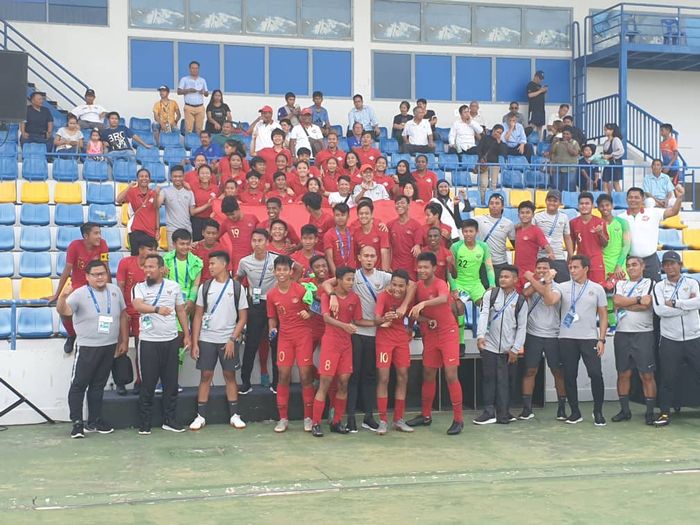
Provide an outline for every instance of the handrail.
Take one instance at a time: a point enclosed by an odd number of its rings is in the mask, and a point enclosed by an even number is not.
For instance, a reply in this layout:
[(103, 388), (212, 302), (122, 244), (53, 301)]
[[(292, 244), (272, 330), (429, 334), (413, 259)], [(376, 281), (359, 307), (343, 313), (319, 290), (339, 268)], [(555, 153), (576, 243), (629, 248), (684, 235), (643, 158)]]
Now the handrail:
[(0, 300), (0, 307), (11, 307), (10, 336), (10, 350), (16, 350), (17, 328), (17, 306), (26, 307), (34, 307), (49, 306), (50, 304), (48, 300), (41, 299), (39, 300), (33, 300), (15, 299), (7, 300)]

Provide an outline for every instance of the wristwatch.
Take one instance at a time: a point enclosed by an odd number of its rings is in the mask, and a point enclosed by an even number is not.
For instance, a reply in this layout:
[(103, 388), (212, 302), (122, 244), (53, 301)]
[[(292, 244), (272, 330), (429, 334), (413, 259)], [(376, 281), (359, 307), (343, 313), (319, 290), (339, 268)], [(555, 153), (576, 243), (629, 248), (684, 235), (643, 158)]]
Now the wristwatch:
[(156, 306), (154, 312), (154, 313), (158, 314), (159, 312), (159, 306)]
[(604, 339), (598, 339), (598, 342), (600, 342), (604, 344), (606, 343), (606, 340)]
[(636, 298), (636, 302), (638, 305), (641, 304), (641, 296), (639, 296)]
[(676, 300), (674, 299), (671, 300), (672, 307), (674, 307), (675, 309), (676, 305)]

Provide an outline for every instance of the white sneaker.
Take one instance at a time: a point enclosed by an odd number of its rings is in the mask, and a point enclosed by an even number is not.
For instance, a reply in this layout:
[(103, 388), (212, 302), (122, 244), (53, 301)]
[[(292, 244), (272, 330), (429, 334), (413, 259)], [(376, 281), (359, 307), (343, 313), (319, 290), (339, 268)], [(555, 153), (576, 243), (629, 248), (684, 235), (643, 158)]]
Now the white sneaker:
[(276, 425), (274, 429), (275, 432), (280, 433), (285, 432), (288, 428), (288, 419), (280, 419)]
[(310, 432), (312, 431), (313, 423), (312, 418), (304, 418), (303, 424), (305, 433), (306, 432)]
[(189, 425), (189, 429), (193, 431), (197, 431), (202, 429), (206, 425), (206, 421), (205, 418), (198, 414), (197, 415), (193, 422)]
[(235, 414), (231, 416), (230, 421), (230, 425), (235, 428), (238, 429), (242, 429), (246, 428), (246, 424), (238, 414)]
[(402, 432), (407, 432), (409, 433), (414, 432), (414, 428), (407, 425), (403, 418), (399, 420), (395, 421), (394, 421), (392, 426), (394, 430)]
[(388, 423), (385, 421), (380, 420), (378, 424), (378, 427), (376, 433), (379, 435), (384, 435), (387, 433), (388, 427)]

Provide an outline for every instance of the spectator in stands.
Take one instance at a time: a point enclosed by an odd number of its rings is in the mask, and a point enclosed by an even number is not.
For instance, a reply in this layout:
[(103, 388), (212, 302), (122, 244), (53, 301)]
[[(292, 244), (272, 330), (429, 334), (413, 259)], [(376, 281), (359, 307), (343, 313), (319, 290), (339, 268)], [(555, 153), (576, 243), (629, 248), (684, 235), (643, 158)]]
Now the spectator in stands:
[[(239, 142), (237, 137), (240, 137), (240, 133), (236, 133), (236, 129), (232, 121), (226, 119), (222, 125), (221, 132), (213, 135), (212, 138), (212, 142), (223, 148), (225, 143), (228, 141), (232, 141)], [(243, 148), (242, 144), (240, 147)]]
[(293, 189), (289, 186), (286, 174), (277, 171), (273, 176), (273, 187), (266, 193), (265, 198), (268, 199), (272, 197), (278, 198), (284, 204), (291, 204), (295, 203), (297, 199)]
[(680, 164), (677, 140), (673, 135), (673, 126), (668, 123), (660, 125), (660, 132), (662, 140), (660, 146), (662, 160), (664, 165), (662, 171), (670, 177), (674, 185), (679, 183), (678, 177)]
[(315, 156), (315, 164), (322, 172), (326, 170), (328, 161), (332, 158), (334, 158), (336, 162), (336, 168), (342, 166), (344, 163), (346, 155), (345, 151), (339, 148), (339, 139), (338, 134), (332, 130), (327, 133), (327, 147)]
[[(556, 187), (561, 191), (575, 191), (577, 184), (576, 176), (578, 172), (576, 165), (578, 161), (581, 150), (579, 144), (572, 137), (571, 128), (566, 127), (562, 131), (562, 138), (553, 140), (550, 160), (554, 164), (557, 175)], [(561, 164), (565, 166), (556, 166)]]
[(560, 121), (563, 123), (564, 118), (569, 114), (570, 108), (569, 104), (564, 103), (559, 106), (557, 113), (551, 113), (548, 123), (547, 129), (550, 134), (554, 134), (555, 130), (553, 126), (555, 121)]
[(127, 127), (119, 123), (120, 121), (120, 116), (118, 112), (113, 111), (108, 114), (108, 119), (109, 127), (102, 129), (100, 134), (106, 150), (108, 150), (107, 157), (112, 160), (119, 158), (130, 160), (135, 160), (135, 153), (129, 140), (130, 139), (146, 149), (150, 149), (152, 146), (143, 141), (139, 136), (135, 134)]
[(433, 133), (435, 129), (437, 124), (437, 119), (435, 111), (427, 109), (427, 101), (425, 98), (421, 98), (416, 101), (416, 106), (422, 108), (424, 111), (424, 118), (430, 125)]
[(469, 105), (469, 109), (470, 115), (473, 121), (474, 121), (480, 125), (484, 128), (486, 127), (485, 121), (479, 111), (480, 106), (478, 101), (472, 101)]
[(284, 119), (288, 119), (293, 127), (299, 125), (299, 117), (301, 112), (301, 108), (296, 102), (296, 95), (292, 92), (287, 92), (285, 95), (286, 104), (278, 109), (277, 116), (277, 120), (280, 121)]
[(586, 135), (581, 129), (574, 126), (574, 120), (572, 115), (566, 115), (562, 120), (562, 127), (570, 127), (571, 129), (572, 138), (580, 145), (584, 145), (586, 142)]
[(394, 116), (392, 127), (392, 137), (401, 145), (403, 142), (403, 136), (402, 134), (405, 127), (405, 124), (413, 118), (411, 114), (409, 114), (410, 107), (410, 103), (404, 100), (399, 105), (400, 113)]
[(310, 172), (310, 166), (309, 161), (299, 160), (296, 165), (295, 170), (289, 174), (288, 184), (292, 189), (297, 197), (297, 198), (306, 192), (306, 186), (308, 181), (311, 177)]
[(508, 122), (508, 125), (503, 136), (503, 140), (508, 148), (508, 155), (519, 156), (525, 156), (529, 162), (533, 153), (532, 146), (528, 143), (523, 126), (517, 122), (516, 116), (511, 116)]
[(477, 154), (477, 149), (476, 144), (481, 138), (483, 131), (482, 126), (472, 119), (468, 105), (460, 105), (459, 110), (460, 118), (453, 123), (450, 129), (448, 143), (449, 141), (449, 152), (459, 154), (461, 159), (461, 154), (473, 155)]
[(320, 179), (324, 192), (326, 196), (332, 192), (338, 191), (338, 181), (341, 174), (338, 162), (335, 157), (329, 157), (321, 169), (321, 175)]
[(401, 148), (404, 153), (423, 153), (434, 152), (435, 148), (432, 130), (428, 120), (424, 119), (425, 111), (422, 107), (416, 106), (413, 111), (414, 118), (406, 123), (403, 133), (404, 141)]
[(644, 176), (643, 189), (646, 197), (645, 204), (646, 207), (651, 207), (666, 208), (673, 205), (675, 202), (674, 192), (675, 188), (669, 176), (662, 172), (663, 164), (660, 159), (653, 159), (651, 166), (651, 174)]
[(153, 117), (154, 121), (152, 125), (152, 129), (155, 136), (156, 142), (159, 142), (159, 132), (169, 133), (177, 130), (177, 126), (181, 116), (179, 105), (175, 100), (169, 99), (169, 95), (170, 91), (168, 85), (161, 85), (158, 90), (160, 98), (153, 106)]
[(79, 125), (81, 129), (90, 129), (95, 128), (102, 129), (104, 125), (104, 119), (107, 113), (105, 108), (95, 103), (95, 91), (92, 89), (87, 89), (84, 96), (85, 104), (77, 106), (70, 112), (78, 118)]
[(222, 133), (224, 122), (233, 120), (230, 108), (223, 100), (223, 95), (220, 89), (214, 89), (211, 94), (211, 98), (206, 108), (206, 121), (205, 130), (212, 134)]
[(27, 107), (26, 116), (26, 120), (20, 123), (21, 143), (41, 143), (46, 145), (47, 151), (51, 151), (53, 128), (53, 117), (48, 108), (43, 105), (45, 100), (45, 93), (34, 91), (30, 97), (30, 103)]
[(208, 131), (202, 131), (199, 133), (200, 141), (200, 146), (192, 152), (192, 156), (203, 155), (206, 157), (208, 163), (215, 165), (217, 160), (224, 156), (224, 153), (221, 147), (217, 143), (212, 142), (211, 135)]
[(356, 203), (363, 199), (369, 199), (373, 201), (382, 200), (388, 200), (389, 196), (384, 186), (376, 183), (374, 180), (374, 167), (370, 164), (366, 164), (361, 167), (360, 171), (362, 175), (362, 182), (354, 187), (353, 194), (353, 198)]
[(292, 129), (292, 125), (290, 119), (283, 119), (279, 122), (279, 126), (285, 133), (285, 140), (283, 144), (285, 148), (289, 149), (290, 138), (290, 134)]
[[(282, 126), (273, 120), (272, 115), (273, 109), (268, 105), (264, 105), (259, 111), (261, 118), (253, 127), (250, 149), (251, 155), (256, 155), (257, 152), (265, 148), (273, 147), (272, 134), (273, 129), (282, 129)], [(285, 136), (288, 132), (285, 129)]]
[(268, 184), (272, 182), (272, 175), (275, 171), (279, 171), (276, 167), (276, 161), (278, 156), (283, 155), (288, 165), (292, 163), (292, 153), (287, 149), (283, 145), (285, 134), (281, 129), (274, 129), (271, 134), (272, 142), (272, 146), (270, 147), (258, 149), (256, 156), (260, 157), (265, 162), (265, 180)]
[(529, 103), (528, 106), (528, 123), (537, 130), (540, 140), (543, 140), (543, 127), (546, 121), (545, 106), (545, 96), (548, 90), (548, 85), (542, 85), (545, 76), (543, 71), (539, 70), (535, 74), (532, 81), (527, 84), (526, 91)]
[(405, 160), (400, 160), (396, 166), (396, 172), (393, 178), (397, 186), (396, 185), (394, 189), (395, 195), (399, 195), (399, 190), (398, 186), (402, 184), (407, 181), (416, 182), (411, 172), (409, 162)]
[(193, 237), (194, 241), (200, 241), (202, 238), (202, 233), (203, 225), (210, 216), (212, 211), (212, 204), (218, 194), (218, 186), (213, 178), (211, 166), (204, 164), (197, 169), (198, 179), (197, 183), (191, 187), (192, 192), (194, 195), (194, 206), (190, 212), (191, 228), (187, 228), (188, 231), (193, 232)]
[(233, 151), (230, 155), (221, 159), (219, 163), (219, 184), (220, 188), (224, 186), (228, 180), (233, 180), (237, 186), (243, 186), (245, 182), (245, 176), (247, 172), (244, 166), (243, 157), (240, 153)]
[(596, 144), (587, 144), (582, 147), (581, 152), (582, 156), (578, 159), (579, 169), (579, 183), (581, 191), (602, 191), (602, 186), (601, 175), (599, 165), (592, 159), (596, 149)]
[(197, 171), (200, 166), (207, 164), (207, 159), (205, 155), (200, 153), (192, 156), (192, 169), (185, 174), (185, 185), (190, 189), (196, 185), (198, 181), (198, 176)]
[(312, 123), (321, 129), (324, 137), (328, 135), (331, 126), (327, 110), (322, 106), (323, 102), (323, 93), (320, 91), (313, 91), (312, 97), (313, 105), (308, 108), (312, 113)]
[(462, 217), (462, 213), (468, 213), (472, 211), (472, 207), (467, 197), (465, 189), (460, 189), (458, 195), (456, 191), (454, 197), (450, 196), (451, 187), (449, 182), (443, 179), (438, 182), (436, 194), (430, 201), (440, 204), (443, 210), (441, 216), (441, 222), (445, 225), (450, 227), (452, 231), (451, 239), (454, 243), (461, 239)]
[(427, 156), (421, 154), (416, 157), (415, 161), (416, 169), (412, 174), (414, 180), (420, 196), (422, 200), (429, 201), (434, 195), (434, 193), (437, 186), (438, 177), (434, 172), (428, 169), (428, 163)]
[(177, 90), (177, 95), (184, 95), (184, 107), (185, 129), (187, 133), (194, 132), (198, 133), (204, 129), (204, 123), (206, 114), (204, 106), (204, 101), (209, 95), (206, 79), (199, 76), (199, 71), (200, 65), (196, 60), (189, 63), (189, 75), (181, 78)]
[(477, 153), (481, 164), (479, 168), (479, 187), (482, 200), (484, 200), (486, 189), (489, 185), (489, 180), (492, 189), (496, 188), (498, 184), (498, 178), (500, 173), (499, 158), (504, 157), (508, 155), (508, 146), (504, 143), (502, 138), (504, 130), (503, 125), (497, 124), (492, 128), (490, 135), (485, 134), (477, 147)]
[(351, 208), (355, 207), (355, 202), (352, 196), (350, 177), (343, 175), (337, 179), (337, 191), (332, 191), (328, 193), (327, 197), (329, 205), (332, 207), (341, 202), (346, 204)]
[(343, 166), (343, 173), (350, 177), (353, 186), (359, 182), (361, 176), (359, 172), (360, 166), (361, 165), (358, 154), (353, 150), (346, 154), (345, 162)]
[(387, 191), (387, 193), (391, 196), (395, 186), (395, 182), (392, 176), (387, 174), (388, 164), (386, 157), (380, 156), (376, 161), (375, 165), (374, 178), (375, 182), (385, 187)]
[(147, 239), (155, 240), (159, 238), (159, 222), (158, 199), (159, 187), (155, 186), (153, 190), (149, 187), (151, 182), (150, 173), (146, 168), (140, 168), (137, 173), (137, 180), (130, 183), (128, 187), (121, 191), (116, 198), (116, 204), (122, 204), (127, 203), (129, 207), (128, 212), (129, 220), (127, 226), (128, 238), (131, 255), (138, 255), (141, 243)]
[(370, 164), (374, 166), (378, 158), (381, 157), (381, 151), (374, 147), (372, 131), (362, 131), (361, 142), (360, 147), (355, 147), (351, 150), (357, 155), (360, 164)]
[[(348, 146), (350, 150), (361, 147), (362, 143), (362, 138), (364, 131), (361, 122), (355, 122), (352, 127), (352, 132), (348, 135), (347, 140)], [(370, 131), (371, 138), (374, 139), (374, 134)]]
[(246, 176), (246, 181), (245, 188), (239, 192), (237, 199), (243, 204), (262, 204), (264, 200), (264, 187), (261, 186), (261, 177), (256, 171), (250, 171)]
[(348, 115), (348, 124), (347, 132), (348, 134), (348, 139), (352, 133), (355, 122), (359, 122), (362, 125), (362, 129), (366, 131), (372, 131), (374, 139), (378, 139), (380, 134), (377, 117), (374, 111), (370, 106), (364, 105), (363, 98), (361, 94), (355, 94), (353, 97), (353, 103), (354, 107), (350, 111)]
[(100, 129), (94, 128), (90, 134), (90, 138), (85, 146), (85, 153), (95, 160), (103, 160), (103, 157), (101, 157), (105, 152), (105, 148), (104, 144), (101, 139)]
[(295, 125), (292, 130), (290, 136), (290, 150), (294, 158), (298, 157), (298, 150), (302, 148), (308, 148), (314, 155), (323, 149), (323, 134), (320, 128), (312, 123), (312, 111), (308, 107), (300, 111), (300, 119), (299, 124)]
[(399, 185), (400, 192), (400, 196), (406, 197), (413, 202), (422, 203), (426, 202), (421, 197), (418, 186), (416, 185), (415, 181), (411, 180), (407, 180)]
[(192, 224), (190, 219), (195, 206), (195, 201), (193, 192), (184, 186), (184, 168), (180, 165), (175, 165), (170, 168), (170, 173), (171, 185), (165, 187), (158, 193), (158, 208), (164, 206), (166, 218), (166, 232), (168, 243), (168, 248), (173, 250), (172, 239), (172, 235), (175, 230), (182, 229), (192, 233)]
[(611, 190), (618, 191), (622, 191), (622, 187), (621, 182), (623, 178), (622, 159), (625, 153), (624, 146), (621, 139), (621, 132), (618, 126), (613, 123), (607, 123), (604, 127), (604, 131), (606, 139), (603, 144), (603, 151), (602, 158), (608, 161), (608, 165), (603, 169), (602, 178), (604, 191), (611, 194)]
[(516, 116), (517, 122), (525, 127), (525, 119), (523, 115), (519, 111), (520, 107), (518, 101), (512, 101), (509, 105), (509, 112), (504, 115), (502, 119), (502, 123), (504, 126), (508, 124), (508, 121), (511, 116)]
[(83, 148), (83, 136), (78, 123), (78, 119), (73, 114), (67, 114), (67, 125), (59, 129), (54, 139), (55, 152), (63, 154), (76, 154), (82, 152)]

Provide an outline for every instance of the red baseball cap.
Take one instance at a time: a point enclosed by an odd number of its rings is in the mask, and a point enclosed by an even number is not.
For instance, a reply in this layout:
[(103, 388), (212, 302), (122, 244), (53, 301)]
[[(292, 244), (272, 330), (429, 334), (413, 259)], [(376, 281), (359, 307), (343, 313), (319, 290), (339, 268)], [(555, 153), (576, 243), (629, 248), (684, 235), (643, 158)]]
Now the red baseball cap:
[(306, 115), (306, 114), (310, 115), (312, 114), (312, 110), (309, 108), (305, 108), (301, 110), (301, 115)]
[(374, 166), (373, 166), (369, 164), (365, 164), (361, 166), (360, 171), (362, 173), (368, 170), (373, 171), (374, 171)]
[(268, 112), (272, 113), (273, 111), (272, 107), (268, 105), (264, 105), (259, 111), (261, 113)]

